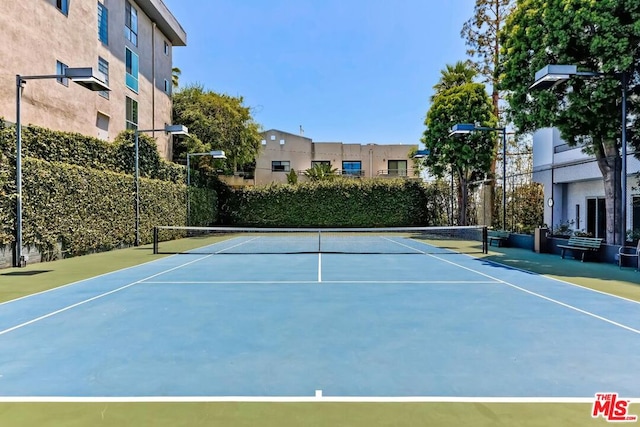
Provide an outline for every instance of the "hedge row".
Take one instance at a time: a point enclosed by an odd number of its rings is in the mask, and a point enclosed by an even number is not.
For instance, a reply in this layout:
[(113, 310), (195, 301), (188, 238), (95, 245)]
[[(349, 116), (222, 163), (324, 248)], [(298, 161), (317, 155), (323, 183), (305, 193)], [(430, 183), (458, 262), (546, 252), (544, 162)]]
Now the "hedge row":
[[(133, 245), (135, 239), (134, 143), (134, 135), (130, 132), (121, 134), (113, 144), (86, 136), (32, 127), (24, 127), (23, 135), (23, 243), (53, 257), (75, 255)], [(140, 221), (141, 243), (152, 241), (152, 228), (156, 225), (186, 225), (187, 199), (184, 167), (161, 159), (153, 139), (140, 135)], [(15, 177), (15, 127), (6, 125), (0, 120), (0, 246), (9, 247), (14, 243), (16, 198)], [(211, 225), (217, 221), (217, 198), (214, 189), (191, 188), (191, 225)]]
[(414, 226), (439, 225), (445, 223), (446, 215), (443, 204), (438, 202), (437, 188), (419, 182), (404, 180), (340, 180), (308, 182), (293, 185), (275, 185), (242, 189), (234, 191), (225, 205), (224, 211), (220, 213), (226, 222), (237, 225), (252, 226), (297, 227), (309, 226), (326, 227), (338, 226), (353, 227)]
[[(113, 143), (76, 133), (55, 131), (34, 126), (24, 126), (22, 132), (22, 157), (32, 157), (54, 162), (66, 163), (94, 169), (133, 174), (135, 161), (135, 137), (132, 131), (125, 132), (119, 135)], [(185, 172), (184, 167), (162, 159), (152, 138), (145, 134), (139, 134), (139, 170), (141, 176), (180, 183), (185, 181)], [(1, 139), (4, 141), (3, 148), (11, 159), (15, 162), (15, 126), (9, 126), (0, 118)]]
[[(135, 205), (134, 178), (129, 175), (34, 159), (25, 159), (23, 185), (23, 239), (26, 245), (33, 245), (44, 253), (62, 250), (64, 256), (107, 250), (133, 245), (135, 236)], [(184, 225), (186, 221), (186, 187), (180, 184), (142, 178), (140, 182), (140, 235), (142, 244), (152, 242), (153, 225)], [(217, 205), (215, 192), (203, 189), (191, 189), (198, 225), (208, 225), (215, 221)]]

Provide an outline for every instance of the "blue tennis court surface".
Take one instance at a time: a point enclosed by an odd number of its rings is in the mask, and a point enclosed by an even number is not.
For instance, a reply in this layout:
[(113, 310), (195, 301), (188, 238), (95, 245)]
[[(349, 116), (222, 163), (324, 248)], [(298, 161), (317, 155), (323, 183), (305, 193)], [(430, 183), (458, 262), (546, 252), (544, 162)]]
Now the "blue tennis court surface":
[(0, 305), (0, 396), (118, 397), (161, 396), (313, 396), (317, 389), (325, 396), (382, 397), (440, 396), (463, 397), (524, 397), (592, 398), (596, 392), (616, 392), (624, 396), (640, 396), (640, 307), (638, 303), (460, 254), (277, 254), (263, 255), (181, 254)]

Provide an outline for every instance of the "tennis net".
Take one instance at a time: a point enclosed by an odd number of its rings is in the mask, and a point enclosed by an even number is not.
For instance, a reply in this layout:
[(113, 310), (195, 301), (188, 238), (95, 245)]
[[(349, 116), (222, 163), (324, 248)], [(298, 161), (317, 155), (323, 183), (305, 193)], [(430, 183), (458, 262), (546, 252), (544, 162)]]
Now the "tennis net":
[(169, 254), (187, 253), (192, 254), (274, 254), (319, 253), (385, 254), (486, 253), (488, 248), (487, 241), (487, 228), (483, 226), (425, 227), (361, 228), (266, 228), (244, 227), (193, 227), (159, 226), (154, 228), (154, 238), (153, 247), (154, 253)]

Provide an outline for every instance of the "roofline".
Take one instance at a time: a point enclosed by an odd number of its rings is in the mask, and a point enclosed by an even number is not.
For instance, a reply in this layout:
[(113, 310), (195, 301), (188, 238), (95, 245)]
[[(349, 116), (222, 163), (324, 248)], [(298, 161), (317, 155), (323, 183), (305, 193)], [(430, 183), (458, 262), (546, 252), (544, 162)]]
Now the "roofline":
[(283, 134), (285, 134), (309, 140), (312, 141), (312, 139), (303, 135), (296, 134), (289, 132), (284, 131), (276, 129), (271, 129), (263, 131), (262, 130), (261, 134), (265, 134), (269, 132), (277, 132)]
[(418, 148), (419, 144), (415, 143), (411, 143), (407, 144), (403, 143), (391, 143), (387, 144), (369, 143), (347, 143), (336, 141), (314, 141), (310, 138), (303, 135), (300, 135), (284, 131), (277, 129), (273, 128), (260, 132), (260, 134), (266, 134), (270, 132), (276, 132), (310, 140), (314, 144), (331, 144), (352, 145), (356, 145), (365, 146), (370, 145), (382, 147), (389, 146), (395, 147), (396, 146), (405, 146), (411, 148)]
[(187, 42), (187, 34), (178, 21), (162, 0), (135, 0), (140, 9), (156, 24), (158, 28), (170, 41), (173, 46), (186, 46)]

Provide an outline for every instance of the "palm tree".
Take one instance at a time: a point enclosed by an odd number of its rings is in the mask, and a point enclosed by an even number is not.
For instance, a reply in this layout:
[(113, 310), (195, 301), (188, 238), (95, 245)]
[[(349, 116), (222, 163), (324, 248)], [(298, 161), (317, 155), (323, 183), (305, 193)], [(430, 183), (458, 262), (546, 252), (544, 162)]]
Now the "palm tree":
[(332, 168), (330, 164), (326, 163), (316, 163), (310, 169), (305, 170), (304, 175), (312, 181), (330, 180), (335, 178), (337, 176), (338, 170), (334, 168)]
[(454, 65), (447, 64), (445, 69), (441, 70), (441, 77), (437, 84), (433, 86), (435, 93), (431, 98), (431, 102), (435, 96), (445, 90), (460, 86), (468, 83), (472, 83), (474, 78), (477, 76), (477, 72), (469, 62), (459, 61)]
[(173, 89), (177, 89), (179, 85), (179, 76), (181, 75), (181, 71), (180, 68), (176, 67), (173, 67), (172, 70), (172, 85)]

